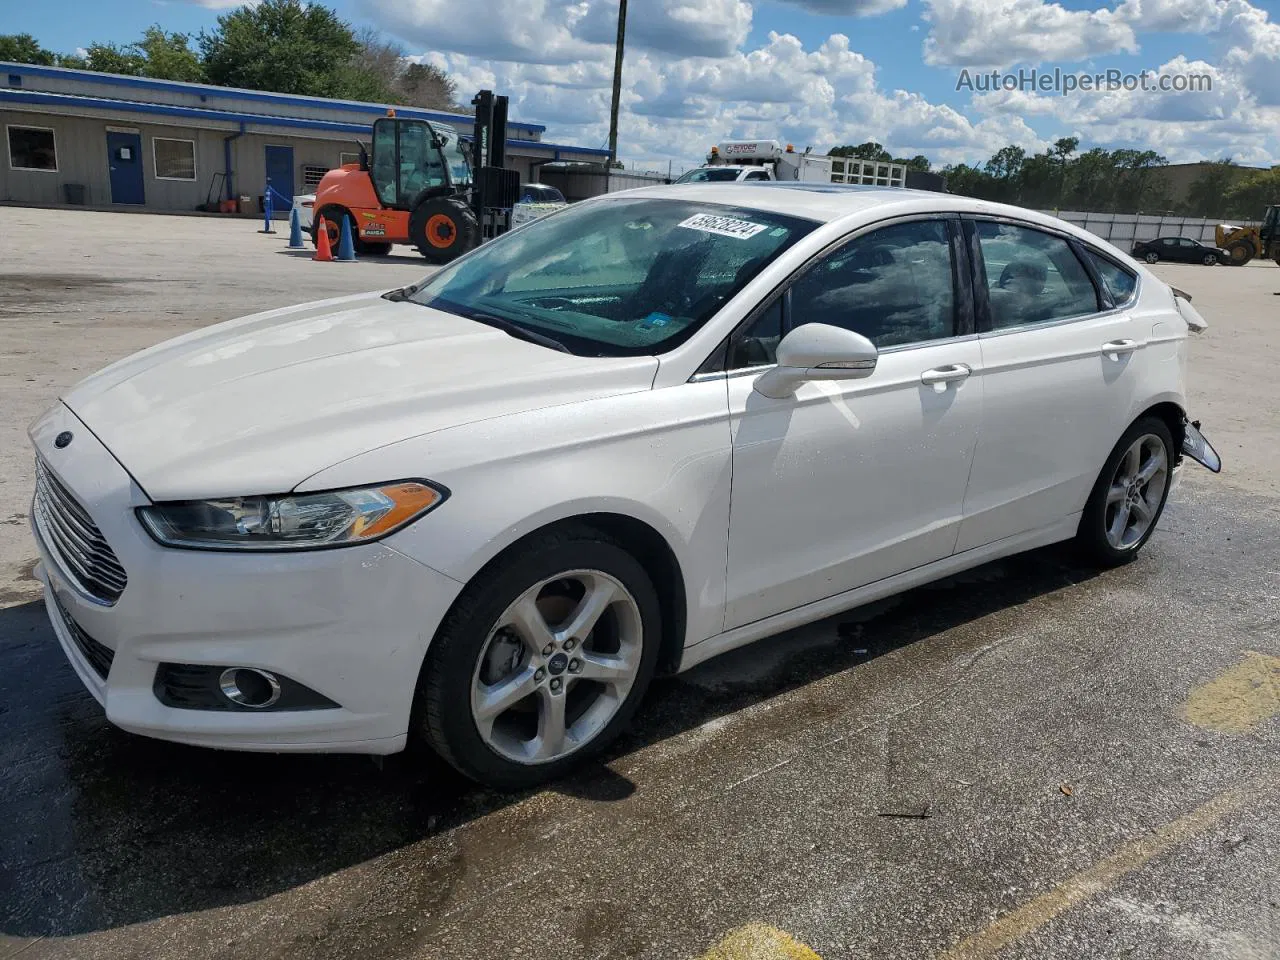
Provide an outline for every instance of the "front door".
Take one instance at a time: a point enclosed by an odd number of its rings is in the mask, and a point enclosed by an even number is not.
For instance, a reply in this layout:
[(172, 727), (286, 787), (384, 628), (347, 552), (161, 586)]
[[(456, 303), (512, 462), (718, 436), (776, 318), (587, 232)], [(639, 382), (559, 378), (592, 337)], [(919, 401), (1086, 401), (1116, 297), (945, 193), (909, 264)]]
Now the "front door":
[[(726, 630), (822, 599), (949, 556), (955, 545), (982, 408), (981, 358), (977, 339), (968, 336), (967, 288), (954, 277), (948, 221), (927, 218), (879, 227), (818, 260), (731, 347), (727, 382), (733, 446)], [(755, 367), (774, 362), (773, 351), (783, 331), (809, 321), (851, 328), (875, 342), (881, 351), (876, 370), (865, 379), (803, 383), (793, 397), (775, 401), (754, 391)]]
[(145, 203), (143, 165), (141, 155), (141, 138), (139, 134), (109, 131), (107, 135), (107, 144), (111, 201), (115, 204), (141, 204)]
[(265, 150), (265, 167), (267, 180), (273, 192), (272, 203), (274, 209), (288, 210), (292, 204), (294, 192), (294, 175), (293, 148), (289, 146), (266, 145)]
[(983, 424), (965, 504), (965, 516), (956, 550), (972, 549), (1003, 538), (1042, 529), (1081, 511), (1105, 460), (1127, 426), (1136, 395), (1138, 351), (1145, 348), (1145, 338), (1125, 309), (1106, 309), (1084, 266), (1065, 238), (1018, 224), (978, 221), (975, 226), (984, 267), (976, 282), (986, 281), (986, 298), (979, 290), (979, 326), (991, 328), (980, 333), (984, 383)]

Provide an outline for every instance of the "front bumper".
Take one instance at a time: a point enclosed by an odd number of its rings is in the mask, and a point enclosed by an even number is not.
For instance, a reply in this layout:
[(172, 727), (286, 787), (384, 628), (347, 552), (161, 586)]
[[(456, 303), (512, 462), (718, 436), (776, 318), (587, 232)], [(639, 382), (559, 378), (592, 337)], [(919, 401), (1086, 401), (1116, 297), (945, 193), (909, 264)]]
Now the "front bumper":
[[(164, 548), (149, 538), (136, 519), (133, 508), (149, 502), (142, 490), (70, 410), (59, 404), (32, 427), (32, 440), (51, 471), (90, 514), (128, 574), (128, 584), (115, 604), (107, 605), (83, 590), (56, 550), (32, 525), (41, 558), (38, 569), (53, 629), (72, 666), (114, 724), (134, 733), (203, 746), (268, 751), (325, 751), (388, 754), (404, 748), (418, 675), (431, 637), (462, 585), (396, 551), (390, 541), (333, 550), (264, 554), (218, 553)], [(252, 666), (288, 677), (339, 704), (335, 709), (223, 711), (176, 708), (162, 704), (152, 689), (159, 663)], [(69, 429), (75, 440), (64, 449), (55, 449), (52, 438)]]

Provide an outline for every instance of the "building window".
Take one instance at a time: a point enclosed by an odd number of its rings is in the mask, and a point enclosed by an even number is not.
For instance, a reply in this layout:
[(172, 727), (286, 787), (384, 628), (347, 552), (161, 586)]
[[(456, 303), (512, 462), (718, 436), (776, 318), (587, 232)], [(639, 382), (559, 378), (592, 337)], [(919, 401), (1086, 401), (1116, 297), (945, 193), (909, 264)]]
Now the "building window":
[(355, 164), (360, 164), (360, 153), (355, 153), (344, 152), (340, 154), (340, 165)]
[(304, 164), (302, 167), (302, 176), (304, 188), (314, 190), (318, 185), (330, 168), (322, 165)]
[(56, 146), (53, 129), (10, 125), (7, 129), (9, 154), (10, 169), (49, 172), (57, 172)]
[(152, 138), (155, 173), (157, 179), (191, 181), (196, 181), (195, 142), (191, 140)]

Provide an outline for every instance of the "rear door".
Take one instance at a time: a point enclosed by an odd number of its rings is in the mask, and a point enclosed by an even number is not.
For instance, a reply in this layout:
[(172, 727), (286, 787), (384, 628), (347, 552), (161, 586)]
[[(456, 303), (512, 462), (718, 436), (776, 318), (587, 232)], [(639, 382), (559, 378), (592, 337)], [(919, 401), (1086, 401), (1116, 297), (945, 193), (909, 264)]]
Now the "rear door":
[(1111, 307), (1112, 299), (1099, 289), (1070, 239), (1037, 226), (981, 218), (966, 221), (976, 264), (975, 293), (983, 369), (983, 422), (965, 503), (956, 551), (971, 549), (1007, 537), (1044, 528), (1080, 512), (1106, 457), (1128, 424), (1140, 374), (1137, 356), (1147, 341), (1126, 310)]

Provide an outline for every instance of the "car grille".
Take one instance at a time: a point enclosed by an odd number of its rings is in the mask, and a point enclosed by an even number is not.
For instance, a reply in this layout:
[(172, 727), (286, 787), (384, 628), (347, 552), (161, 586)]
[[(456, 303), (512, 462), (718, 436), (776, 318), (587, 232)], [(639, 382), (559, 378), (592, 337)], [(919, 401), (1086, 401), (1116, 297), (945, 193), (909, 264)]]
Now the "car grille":
[(54, 602), (64, 624), (76, 646), (94, 671), (105, 681), (109, 673), (114, 657), (114, 652), (86, 633), (72, 617), (55, 595)]
[(41, 460), (37, 459), (34, 517), (45, 544), (60, 562), (64, 569), (87, 594), (108, 605), (115, 603), (127, 585), (127, 576), (117, 557), (88, 513), (57, 479)]

